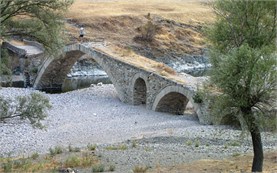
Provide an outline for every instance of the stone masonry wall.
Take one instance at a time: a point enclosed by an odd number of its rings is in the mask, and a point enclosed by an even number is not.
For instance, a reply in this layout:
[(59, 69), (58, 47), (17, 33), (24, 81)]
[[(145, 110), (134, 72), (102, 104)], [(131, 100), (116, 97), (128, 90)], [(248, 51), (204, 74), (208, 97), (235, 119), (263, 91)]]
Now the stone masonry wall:
[[(65, 48), (65, 54), (59, 58), (49, 60), (39, 73), (34, 87), (41, 88), (53, 85), (57, 86), (61, 85), (70, 69), (77, 60), (84, 54), (92, 57), (103, 69), (108, 75), (115, 87), (122, 102), (132, 104), (143, 104), (143, 100), (146, 100), (146, 107), (149, 109), (160, 111), (175, 113), (181, 113), (186, 107), (188, 100), (192, 103), (198, 115), (200, 122), (205, 124), (209, 124), (208, 115), (205, 106), (194, 103), (192, 98), (195, 92), (193, 88), (184, 85), (154, 73), (126, 63), (109, 55), (104, 52), (92, 48), (88, 48), (82, 45), (72, 45)], [(143, 95), (145, 91), (147, 95), (137, 96), (139, 91)]]

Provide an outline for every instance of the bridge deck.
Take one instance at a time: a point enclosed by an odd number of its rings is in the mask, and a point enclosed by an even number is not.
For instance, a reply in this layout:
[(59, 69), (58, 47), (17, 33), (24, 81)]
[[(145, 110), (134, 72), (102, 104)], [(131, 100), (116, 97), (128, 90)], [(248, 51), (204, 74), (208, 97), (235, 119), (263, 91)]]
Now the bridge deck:
[(21, 41), (15, 40), (11, 40), (9, 43), (16, 48), (23, 50), (27, 51), (26, 52), (26, 56), (32, 56), (37, 55), (43, 53), (44, 50), (43, 50), (40, 48), (33, 45), (29, 45), (28, 43)]
[(160, 75), (167, 79), (172, 80), (177, 82), (194, 88), (197, 87), (203, 83), (204, 78), (198, 77), (194, 77), (190, 75), (183, 73), (179, 73), (175, 72), (175, 70), (168, 66), (164, 64), (139, 55), (130, 50), (128, 50), (114, 46), (109, 45), (109, 46), (90, 43), (84, 43), (81, 45), (84, 45), (89, 48), (90, 47), (97, 50), (112, 56), (117, 59), (123, 62), (127, 63), (131, 65), (145, 70), (149, 72), (155, 73)]
[(18, 45), (14, 46), (21, 49), (24, 49), (26, 51), (26, 55), (29, 56), (35, 55), (43, 53), (43, 49), (42, 51), (40, 48), (33, 46), (29, 45), (23, 46), (16, 46)]

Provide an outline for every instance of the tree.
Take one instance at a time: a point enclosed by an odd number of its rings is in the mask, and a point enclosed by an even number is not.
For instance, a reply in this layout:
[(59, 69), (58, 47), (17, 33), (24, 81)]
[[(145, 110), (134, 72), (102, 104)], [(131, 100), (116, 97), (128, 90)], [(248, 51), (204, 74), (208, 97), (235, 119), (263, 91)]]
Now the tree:
[(32, 93), (31, 95), (27, 96), (22, 96), (18, 97), (14, 100), (7, 98), (0, 97), (0, 122), (4, 122), (8, 119), (15, 118), (19, 118), (22, 120), (29, 120), (30, 123), (33, 127), (42, 129), (44, 127), (41, 123), (40, 121), (45, 119), (47, 117), (46, 110), (52, 107), (48, 99), (44, 96), (38, 93)]
[(64, 39), (62, 31), (63, 21), (63, 14), (68, 7), (73, 3), (73, 0), (0, 0), (0, 38), (3, 39), (8, 38), (12, 36), (17, 36), (31, 39), (39, 42), (44, 45), (47, 50), (54, 52), (63, 46), (64, 42)]
[[(73, 2), (73, 0), (0, 0), (0, 41), (16, 36), (16, 37), (25, 38), (36, 41), (44, 45), (47, 51), (52, 54), (58, 51), (64, 45), (63, 24), (63, 15), (66, 10)], [(33, 127), (41, 128), (44, 126), (39, 122), (46, 117), (46, 110), (51, 107), (48, 99), (39, 94), (32, 94), (29, 96), (18, 97), (15, 101), (1, 97), (0, 98), (0, 122), (12, 118), (18, 117), (23, 120), (25, 119), (29, 120)], [(2, 73), (8, 72), (8, 71), (3, 54), (0, 54), (0, 78)]]
[(216, 98), (216, 102), (212, 109), (214, 113), (221, 114), (225, 113), (232, 116), (239, 118), (242, 126), (245, 126), (251, 135), (253, 147), (254, 155), (252, 166), (252, 172), (261, 172), (263, 165), (263, 150), (261, 136), (261, 131), (262, 121), (266, 119), (269, 115), (269, 110), (273, 107), (276, 100), (276, 87), (277, 83), (276, 60), (277, 55), (275, 42), (276, 40), (276, 1), (262, 1), (230, 0), (216, 0), (213, 5), (217, 18), (213, 25), (208, 28), (207, 32), (207, 36), (209, 43), (210, 57), (212, 65), (211, 74), (211, 83), (216, 86), (220, 93)]

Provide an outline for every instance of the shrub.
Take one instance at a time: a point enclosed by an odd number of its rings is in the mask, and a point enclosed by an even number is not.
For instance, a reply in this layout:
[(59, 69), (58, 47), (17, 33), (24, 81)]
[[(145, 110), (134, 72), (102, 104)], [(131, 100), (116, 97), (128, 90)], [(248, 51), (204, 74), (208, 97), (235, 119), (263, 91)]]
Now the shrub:
[(129, 148), (125, 145), (123, 143), (122, 145), (114, 146), (109, 146), (105, 148), (108, 150), (125, 150)]
[(203, 102), (203, 98), (200, 92), (198, 91), (194, 94), (193, 99), (195, 103), (202, 103)]
[(87, 146), (88, 150), (91, 150), (92, 151), (96, 150), (97, 145), (95, 144), (88, 144)]
[(76, 167), (81, 165), (81, 159), (75, 156), (73, 156), (68, 158), (67, 158), (64, 164), (65, 164), (66, 167)]
[(144, 166), (135, 166), (133, 169), (133, 173), (146, 173), (146, 172), (148, 169), (148, 167)]
[(200, 142), (201, 141), (197, 140), (195, 142), (195, 147), (199, 147), (200, 146)]
[(115, 171), (115, 166), (114, 165), (110, 165), (108, 171), (112, 172)]
[(49, 147), (50, 156), (52, 156), (52, 157), (56, 155), (61, 154), (63, 151), (61, 147), (60, 146), (56, 146), (54, 149), (50, 148)]
[(81, 149), (77, 147), (72, 147), (70, 144), (68, 147), (69, 152), (80, 152), (81, 150)]
[(14, 163), (10, 160), (6, 161), (8, 162), (2, 164), (2, 168), (4, 171), (5, 172), (12, 172), (13, 164)]
[(140, 32), (140, 35), (137, 36), (133, 39), (136, 40), (150, 42), (152, 42), (154, 40), (154, 36), (155, 36), (158, 30), (159, 29), (157, 25), (153, 24), (153, 23), (149, 18), (149, 21), (144, 25), (136, 29)]
[(39, 156), (40, 155), (36, 152), (32, 154), (31, 157), (33, 160), (36, 160)]
[(92, 171), (93, 173), (98, 172), (104, 172), (105, 166), (102, 164), (97, 164), (99, 165), (95, 165), (92, 167)]

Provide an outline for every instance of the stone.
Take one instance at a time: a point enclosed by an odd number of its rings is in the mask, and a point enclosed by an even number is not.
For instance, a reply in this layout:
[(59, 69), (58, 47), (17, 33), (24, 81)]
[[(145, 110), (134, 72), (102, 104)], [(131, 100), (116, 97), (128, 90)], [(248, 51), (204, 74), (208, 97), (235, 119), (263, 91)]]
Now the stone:
[(102, 86), (103, 84), (104, 83), (101, 82), (97, 83), (97, 86)]

